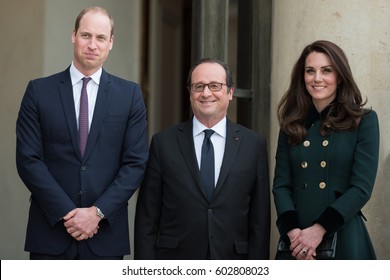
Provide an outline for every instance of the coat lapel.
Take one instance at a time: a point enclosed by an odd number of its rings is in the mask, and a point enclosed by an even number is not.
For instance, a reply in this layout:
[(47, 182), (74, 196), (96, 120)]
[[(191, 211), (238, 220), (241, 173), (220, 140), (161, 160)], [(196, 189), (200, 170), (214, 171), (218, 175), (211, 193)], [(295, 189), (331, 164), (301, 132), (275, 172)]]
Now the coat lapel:
[(58, 87), (61, 100), (65, 116), (65, 119), (67, 123), (68, 128), (73, 148), (81, 161), (81, 157), (79, 148), (78, 133), (77, 124), (73, 94), (73, 90), (71, 82), (69, 68), (64, 71), (59, 83)]
[(242, 137), (240, 129), (237, 125), (233, 123), (227, 118), (227, 131), (225, 148), (223, 160), (221, 168), (214, 195), (215, 196), (217, 195), (224, 183), (233, 165), (242, 140)]
[[(196, 184), (206, 200), (208, 199), (204, 191), (200, 177), (200, 173), (196, 157), (193, 138), (193, 134), (192, 119), (178, 127), (178, 132), (177, 139), (180, 150), (193, 177)], [(224, 156), (219, 177), (214, 195), (215, 197), (219, 191), (222, 187), (235, 161), (236, 156), (239, 150), (242, 138), (241, 131), (239, 127), (228, 119), (227, 120), (227, 131), (225, 149)]]
[(111, 91), (110, 88), (110, 81), (111, 83), (110, 77), (107, 72), (106, 73), (103, 69), (100, 81), (95, 107), (92, 121), (84, 157), (84, 161), (87, 160), (96, 142), (101, 127), (103, 123), (106, 110), (110, 100)]
[(203, 196), (207, 199), (207, 197), (204, 191), (200, 177), (200, 173), (197, 161), (196, 156), (194, 145), (193, 134), (193, 130), (192, 119), (189, 121), (184, 123), (178, 127), (178, 131), (177, 138), (179, 148), (181, 153), (196, 184)]

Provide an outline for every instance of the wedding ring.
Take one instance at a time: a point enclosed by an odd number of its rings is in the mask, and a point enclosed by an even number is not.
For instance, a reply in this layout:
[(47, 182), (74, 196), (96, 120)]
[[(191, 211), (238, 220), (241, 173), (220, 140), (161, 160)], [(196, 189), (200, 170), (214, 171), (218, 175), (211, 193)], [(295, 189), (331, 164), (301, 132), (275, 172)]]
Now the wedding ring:
[(307, 250), (305, 249), (303, 249), (302, 252), (303, 255), (306, 255), (307, 254)]

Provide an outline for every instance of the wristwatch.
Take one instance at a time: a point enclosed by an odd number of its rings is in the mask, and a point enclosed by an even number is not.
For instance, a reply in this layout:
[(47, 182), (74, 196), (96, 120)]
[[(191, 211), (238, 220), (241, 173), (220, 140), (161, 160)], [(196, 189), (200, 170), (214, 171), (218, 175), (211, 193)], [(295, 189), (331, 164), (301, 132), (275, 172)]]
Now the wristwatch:
[(96, 212), (97, 216), (98, 216), (102, 219), (106, 218), (105, 217), (105, 216), (101, 210), (97, 207), (95, 206), (97, 211)]

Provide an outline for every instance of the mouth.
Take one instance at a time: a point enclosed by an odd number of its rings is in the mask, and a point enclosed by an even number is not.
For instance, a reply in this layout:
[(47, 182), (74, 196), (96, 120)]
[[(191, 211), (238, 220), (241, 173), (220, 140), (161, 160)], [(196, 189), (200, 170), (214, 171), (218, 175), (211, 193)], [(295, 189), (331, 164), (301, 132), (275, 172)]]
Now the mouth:
[(200, 101), (200, 103), (205, 104), (211, 104), (217, 101), (215, 100), (202, 100), (204, 101)]
[(321, 90), (327, 87), (325, 86), (313, 86), (311, 87), (315, 90)]
[(84, 55), (89, 58), (93, 58), (97, 57), (97, 54), (91, 53), (85, 53)]

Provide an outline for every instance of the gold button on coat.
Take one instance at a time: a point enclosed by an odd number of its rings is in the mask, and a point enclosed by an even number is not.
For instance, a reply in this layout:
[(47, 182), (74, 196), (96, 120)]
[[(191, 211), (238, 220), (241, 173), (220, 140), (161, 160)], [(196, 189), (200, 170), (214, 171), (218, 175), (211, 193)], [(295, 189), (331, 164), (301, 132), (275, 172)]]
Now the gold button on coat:
[(328, 146), (329, 142), (328, 140), (324, 140), (322, 143), (322, 144), (324, 147)]
[(310, 141), (306, 140), (306, 142), (305, 140), (303, 144), (304, 146), (305, 147), (309, 147), (310, 145)]
[(323, 189), (326, 187), (326, 183), (324, 182), (320, 182), (319, 186), (322, 190)]
[(306, 161), (303, 161), (301, 164), (302, 169), (303, 168), (307, 168), (308, 164)]
[(324, 168), (325, 168), (327, 164), (326, 161), (321, 161), (320, 164), (321, 167)]

